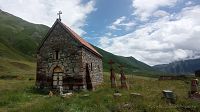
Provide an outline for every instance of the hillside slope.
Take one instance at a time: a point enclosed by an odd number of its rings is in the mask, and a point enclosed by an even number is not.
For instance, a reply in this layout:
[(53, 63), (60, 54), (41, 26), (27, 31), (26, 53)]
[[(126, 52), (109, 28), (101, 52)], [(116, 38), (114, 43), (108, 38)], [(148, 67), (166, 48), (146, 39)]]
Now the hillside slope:
[(23, 20), (22, 19), (8, 13), (1, 10), (0, 11), (0, 56), (2, 57), (6, 57), (14, 59), (21, 59), (22, 57), (29, 58), (27, 57), (31, 57), (35, 54), (35, 50), (38, 45), (38, 43), (44, 36), (48, 30), (50, 28), (46, 27), (48, 26), (42, 25), (33, 24)]
[(115, 63), (114, 69), (115, 68), (119, 73), (119, 65), (123, 65), (124, 67), (125, 72), (131, 74), (140, 74), (153, 75), (154, 73), (158, 74), (157, 71), (148, 65), (135, 59), (134, 57), (128, 57), (118, 56), (103, 50), (104, 49), (101, 49), (97, 47), (94, 48), (99, 52), (99, 53), (103, 55), (103, 61), (104, 71), (109, 71), (110, 65), (108, 63), (110, 60), (111, 58)]
[(166, 72), (178, 74), (190, 74), (195, 73), (193, 72), (199, 69), (200, 69), (200, 59), (190, 59), (188, 60), (177, 61), (172, 63), (162, 65), (158, 65), (154, 66), (155, 69)]
[[(47, 32), (49, 28), (50, 27), (44, 26), (46, 25), (33, 24), (19, 18), (6, 12), (0, 10), (0, 58), (16, 60), (27, 60), (34, 60), (34, 56), (36, 52), (36, 49), (39, 44), (44, 36)], [(141, 62), (132, 57), (128, 57), (118, 56), (111, 53), (105, 51), (99, 48), (95, 47), (99, 53), (100, 52), (103, 56), (103, 59), (104, 71), (109, 71), (109, 67), (108, 62), (111, 58), (112, 59), (116, 62), (115, 67), (115, 68), (118, 73), (119, 69), (118, 65), (120, 64), (124, 64), (126, 73), (133, 74), (150, 74), (150, 75), (155, 73), (155, 70), (149, 66), (144, 63)]]

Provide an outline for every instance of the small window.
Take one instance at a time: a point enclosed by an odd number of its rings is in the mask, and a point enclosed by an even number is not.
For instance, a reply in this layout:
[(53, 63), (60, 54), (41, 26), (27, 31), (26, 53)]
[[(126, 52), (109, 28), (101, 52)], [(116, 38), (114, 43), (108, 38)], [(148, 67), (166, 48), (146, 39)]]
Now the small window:
[(92, 67), (92, 62), (91, 65), (91, 72), (93, 70)]
[(59, 51), (57, 49), (55, 52), (55, 58), (56, 60), (59, 59)]

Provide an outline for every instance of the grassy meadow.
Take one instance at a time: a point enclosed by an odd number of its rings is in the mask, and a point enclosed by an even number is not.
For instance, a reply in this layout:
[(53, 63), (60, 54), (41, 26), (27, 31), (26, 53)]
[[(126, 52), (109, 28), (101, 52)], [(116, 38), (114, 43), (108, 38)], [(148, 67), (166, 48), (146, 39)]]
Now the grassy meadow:
[[(190, 79), (182, 80), (159, 81), (155, 78), (144, 77), (140, 76), (129, 75), (127, 81), (129, 84), (129, 90), (115, 89), (110, 88), (109, 76), (109, 72), (104, 72), (104, 82), (99, 88), (94, 91), (81, 91), (73, 93), (73, 96), (67, 98), (63, 98), (58, 95), (55, 95), (51, 97), (48, 96), (48, 93), (39, 91), (34, 87), (35, 81), (35, 64), (30, 62), (22, 61), (6, 60), (2, 59), (0, 60), (9, 67), (7, 68), (0, 67), (1, 71), (0, 78), (0, 112), (63, 112), (161, 112), (200, 112), (200, 102), (192, 100), (187, 98), (187, 92), (190, 87)], [(165, 89), (169, 89), (174, 91), (178, 97), (176, 104), (169, 104), (165, 102), (165, 100), (161, 99), (162, 95), (161, 91)], [(116, 90), (120, 92), (123, 95), (120, 97), (114, 98), (113, 95)], [(143, 97), (133, 97), (129, 95), (133, 92), (142, 94)], [(117, 79), (118, 85), (120, 85), (119, 76)], [(9, 72), (5, 71), (9, 70)], [(117, 76), (120, 74), (116, 74)]]

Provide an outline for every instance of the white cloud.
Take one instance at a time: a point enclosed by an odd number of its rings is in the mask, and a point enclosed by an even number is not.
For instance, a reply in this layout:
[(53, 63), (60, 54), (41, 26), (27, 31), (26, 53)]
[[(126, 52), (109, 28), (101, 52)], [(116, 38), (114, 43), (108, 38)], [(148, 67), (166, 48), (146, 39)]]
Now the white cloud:
[(187, 6), (195, 4), (191, 1), (189, 1), (184, 4)]
[(131, 33), (125, 35), (112, 38), (107, 38), (108, 43), (107, 41), (106, 45), (103, 41), (100, 44), (101, 47), (106, 50), (119, 55), (128, 56), (132, 56), (138, 59), (151, 65), (169, 63), (169, 62), (187, 58), (194, 57), (198, 57), (200, 56), (195, 56), (193, 55), (200, 54), (200, 50), (199, 46), (200, 40), (200, 6), (198, 5), (199, 6), (194, 6), (185, 8), (179, 13), (172, 16), (168, 16), (168, 15), (157, 20), (152, 23), (148, 23), (142, 26), (141, 26), (135, 31)]
[(62, 22), (63, 22), (70, 27), (80, 34), (84, 34), (85, 33), (82, 29), (82, 28), (85, 24), (85, 20), (86, 20), (88, 14), (95, 10), (94, 5), (94, 1), (90, 1), (84, 4), (82, 4), (82, 0), (0, 0), (0, 9), (1, 9), (15, 15), (20, 17), (26, 20), (31, 22), (36, 23), (44, 24), (50, 26), (53, 24), (57, 17), (57, 13), (60, 9), (63, 13), (62, 15)]
[(112, 33), (110, 32), (109, 32), (104, 35), (111, 36), (112, 36)]
[(132, 5), (134, 8), (134, 15), (137, 15), (140, 19), (140, 20), (144, 21), (148, 20), (148, 19), (155, 11), (161, 7), (170, 6), (174, 6), (176, 4), (177, 0), (133, 0)]
[(108, 47), (111, 43), (112, 40), (107, 37), (101, 37), (99, 42), (103, 48), (104, 48)]
[(108, 27), (109, 29), (116, 30), (123, 30), (120, 28), (125, 27), (125, 30), (129, 30), (131, 27), (135, 25), (136, 24), (132, 21), (127, 22), (127, 18), (124, 16), (121, 17), (117, 19), (109, 26)]
[(162, 10), (159, 10), (155, 12), (154, 11), (153, 16), (158, 17), (163, 17), (171, 15), (167, 12)]

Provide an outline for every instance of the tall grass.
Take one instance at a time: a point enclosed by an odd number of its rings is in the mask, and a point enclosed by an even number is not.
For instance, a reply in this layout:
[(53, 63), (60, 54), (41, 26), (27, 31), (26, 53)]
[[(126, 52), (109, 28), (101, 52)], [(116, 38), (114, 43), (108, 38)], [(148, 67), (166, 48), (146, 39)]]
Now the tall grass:
[[(139, 112), (172, 112), (197, 112), (200, 110), (200, 106), (199, 102), (187, 98), (187, 92), (189, 88), (189, 84), (184, 81), (179, 80), (169, 81), (158, 81), (157, 79), (134, 76), (135, 77), (128, 77), (127, 81), (129, 84), (130, 90), (118, 89), (111, 89), (110, 86), (109, 77), (108, 73), (104, 73), (104, 83), (98, 88), (94, 91), (85, 91), (75, 92), (72, 97), (67, 98), (63, 98), (58, 95), (54, 95), (53, 97), (49, 97), (47, 93), (42, 93), (37, 91), (34, 87), (34, 80), (29, 81), (28, 77), (22, 80), (18, 80), (14, 79), (10, 80), (0, 80), (0, 110), (6, 111), (17, 112)], [(162, 98), (162, 89), (168, 89), (173, 90), (178, 97), (176, 104), (169, 104), (165, 102)], [(120, 97), (113, 97), (113, 93), (117, 90), (123, 95)], [(133, 92), (140, 93), (143, 97), (134, 97), (129, 94)], [(118, 86), (120, 86), (119, 81), (119, 77), (117, 77)], [(5, 83), (8, 83), (7, 87), (5, 87)]]

